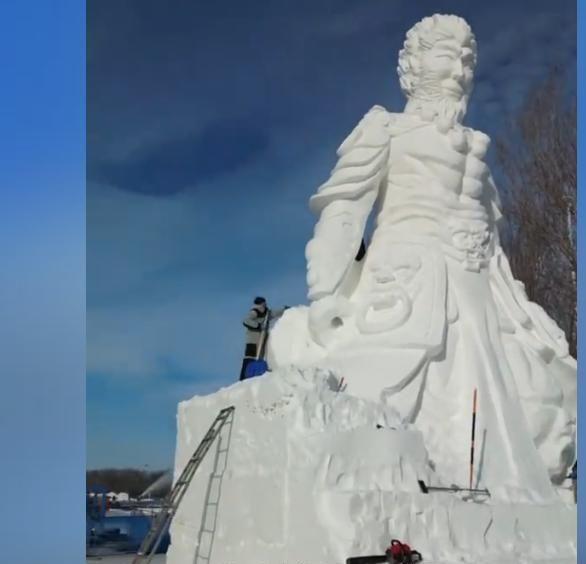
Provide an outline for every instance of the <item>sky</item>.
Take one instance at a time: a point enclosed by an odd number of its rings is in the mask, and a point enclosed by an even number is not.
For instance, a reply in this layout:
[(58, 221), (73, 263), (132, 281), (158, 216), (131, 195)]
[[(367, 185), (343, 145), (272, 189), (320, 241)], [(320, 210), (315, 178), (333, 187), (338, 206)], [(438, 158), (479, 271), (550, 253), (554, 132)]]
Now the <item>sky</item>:
[(220, 1), (175, 0), (166, 4), (155, 0), (89, 0), (87, 7), (87, 463), (90, 468), (113, 466), (164, 468), (173, 466), (176, 403), (232, 383), (238, 378), (244, 337), (241, 321), (255, 295), (265, 295), (272, 306), (306, 303), (304, 248), (315, 223), (306, 203), (334, 166), (336, 147), (375, 103), (397, 112), (405, 106), (396, 75), (397, 55), (407, 30), (423, 17), (437, 12), (459, 14), (469, 22), (478, 41), (478, 65), (466, 123), (495, 137), (501, 136), (531, 87), (545, 78), (553, 64), (568, 70), (562, 79), (575, 91), (576, 37), (575, 1), (567, 0), (494, 0), (490, 2), (380, 0)]

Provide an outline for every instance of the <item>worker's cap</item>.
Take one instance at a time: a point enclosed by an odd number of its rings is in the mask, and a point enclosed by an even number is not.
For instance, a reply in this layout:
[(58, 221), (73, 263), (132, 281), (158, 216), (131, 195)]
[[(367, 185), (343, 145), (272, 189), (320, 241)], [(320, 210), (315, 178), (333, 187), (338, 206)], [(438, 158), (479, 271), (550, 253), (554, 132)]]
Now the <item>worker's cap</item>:
[(266, 299), (263, 297), (256, 297), (254, 300), (254, 304), (257, 305), (261, 305), (266, 303)]

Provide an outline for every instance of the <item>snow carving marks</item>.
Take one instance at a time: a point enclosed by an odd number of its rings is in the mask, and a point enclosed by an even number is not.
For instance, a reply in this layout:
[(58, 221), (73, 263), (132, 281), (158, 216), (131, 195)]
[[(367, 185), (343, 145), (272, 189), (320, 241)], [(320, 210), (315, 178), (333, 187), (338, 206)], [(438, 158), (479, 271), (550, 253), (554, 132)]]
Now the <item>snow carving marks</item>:
[[(407, 101), (403, 112), (390, 113), (378, 105), (367, 113), (337, 151), (339, 159), (331, 175), (310, 200), (311, 211), (319, 215), (314, 236), (307, 246), (309, 298), (311, 302), (303, 332), (321, 353), (318, 360), (341, 371), (345, 378), (348, 393), (370, 398), (384, 397), (425, 427), (426, 402), (432, 385), (438, 385), (437, 401), (447, 403), (455, 395), (426, 375), (432, 373), (464, 391), (475, 377), (487, 389), (486, 402), (497, 410), (518, 393), (531, 431), (518, 429), (516, 423), (492, 424), (489, 434), (506, 445), (533, 442), (552, 477), (569, 470), (572, 454), (575, 405), (575, 366), (562, 333), (542, 309), (530, 302), (511, 272), (498, 239), (497, 222), (501, 217), (499, 195), (485, 158), (491, 138), (464, 125), (476, 61), (476, 40), (468, 24), (460, 17), (435, 14), (418, 22), (409, 30), (399, 57), (399, 79)], [(446, 425), (445, 438), (454, 435), (456, 422), (469, 413), (469, 399), (453, 402), (455, 412)], [(376, 215), (376, 225), (365, 254), (355, 261), (369, 215)], [(519, 456), (517, 480), (526, 485), (537, 465)], [(549, 483), (536, 479), (528, 490), (544, 490), (541, 495), (554, 495)], [(559, 381), (564, 396), (549, 400), (555, 389), (547, 380)], [(471, 361), (470, 350), (478, 349), (478, 360)], [(477, 364), (490, 364), (490, 370), (480, 371)], [(513, 356), (511, 342), (519, 346)]]
[[(402, 48), (399, 53), (398, 70), (401, 89), (407, 98), (414, 98), (426, 95), (428, 99), (433, 99), (437, 94), (438, 81), (443, 80), (442, 86), (456, 98), (469, 95), (472, 88), (472, 68), (476, 65), (477, 51), (476, 41), (468, 24), (462, 18), (452, 15), (434, 14), (433, 16), (425, 17), (408, 31)], [(455, 50), (462, 63), (460, 76), (455, 76), (446, 57), (438, 57), (433, 51), (433, 47), (442, 40)], [(434, 71), (436, 81), (429, 81), (429, 70)]]
[[(481, 554), (486, 550), (485, 537), (484, 533), (492, 519), (491, 507), (474, 503), (456, 503), (450, 507), (450, 535), (453, 541), (455, 549), (465, 554)], [(474, 527), (469, 526), (470, 523), (474, 523)]]
[(307, 270), (307, 281), (311, 291), (311, 297), (315, 298), (336, 288), (346, 269), (352, 260), (357, 246), (360, 240), (362, 227), (356, 217), (339, 202), (329, 207), (316, 226), (314, 238), (306, 246)]
[(371, 278), (370, 295), (360, 310), (358, 320), (358, 327), (362, 333), (374, 333), (394, 329), (404, 323), (410, 315), (412, 310), (412, 296), (416, 295), (420, 283), (413, 281), (421, 268), (421, 260), (419, 256), (404, 252), (399, 252), (388, 257), (379, 256), (373, 259), (369, 266)]
[(539, 305), (529, 301), (523, 284), (514, 278), (507, 258), (502, 250), (498, 249), (491, 261), (490, 268), (491, 285), (499, 306), (499, 313), (503, 319), (510, 320), (513, 330), (524, 342), (548, 363), (556, 356), (562, 359), (569, 359), (569, 350), (567, 341), (564, 333)]
[(480, 221), (451, 220), (448, 225), (451, 236), (452, 243), (456, 249), (463, 252), (464, 256), (464, 264), (466, 269), (478, 272), (482, 266), (486, 266), (491, 255), (492, 232), (487, 223)]
[(490, 143), (490, 138), (485, 134), (479, 131), (467, 130), (467, 136), (470, 153), (467, 157), (466, 161), (465, 172), (462, 185), (462, 194), (477, 199), (481, 197), (484, 189), (485, 184), (489, 176), (489, 170), (487, 165), (483, 161)]
[(306, 247), (308, 295), (311, 300), (317, 300), (334, 293), (341, 283), (358, 250), (367, 219), (377, 196), (382, 177), (387, 165), (389, 149), (389, 133), (386, 128), (389, 119), (386, 111), (379, 107), (374, 107), (365, 116), (338, 150), (339, 160), (330, 177), (310, 200), (310, 208), (321, 216), (315, 227), (314, 236)]
[(406, 347), (427, 349), (432, 352), (442, 344), (446, 318), (446, 276), (444, 260), (436, 250), (417, 243), (386, 240), (378, 247), (387, 251), (371, 255), (367, 259), (363, 296), (359, 299), (357, 322), (358, 330), (363, 334), (384, 334), (384, 347)]
[[(472, 81), (477, 46), (469, 26), (461, 18), (437, 15), (423, 20), (410, 30), (400, 57), (400, 79), (408, 101), (403, 114), (391, 114), (376, 106), (364, 117), (338, 151), (339, 160), (330, 178), (309, 201), (319, 219), (307, 251), (310, 307), (290, 309), (271, 334), (280, 358), (269, 374), (222, 389), (207, 400), (196, 398), (180, 409), (177, 462), (179, 468), (194, 450), (193, 437), (200, 436), (220, 407), (236, 405), (235, 429), (222, 494), (226, 502), (219, 512), (224, 537), (215, 546), (217, 562), (342, 562), (351, 554), (378, 554), (392, 536), (409, 541), (431, 562), (498, 562), (575, 561), (575, 507), (558, 501), (545, 470), (567, 476), (574, 452), (576, 370), (560, 330), (538, 306), (531, 304), (513, 276), (497, 238), (496, 223), (500, 216), (497, 191), (484, 160), (489, 138), (462, 125)], [(459, 474), (467, 474), (471, 398), (473, 387), (479, 389), (479, 471), (492, 496), (484, 505), (446, 492), (420, 493), (417, 478), (434, 485), (466, 484)], [(199, 525), (205, 483), (196, 479), (174, 524), (168, 564), (186, 564), (193, 561), (193, 532)], [(370, 213), (378, 213), (376, 227), (362, 260), (354, 260)], [(337, 378), (318, 371), (318, 365), (335, 371)], [(209, 475), (210, 468), (203, 466), (199, 478)], [(341, 375), (346, 387), (337, 392)]]
[[(320, 562), (326, 564), (343, 561), (350, 555), (381, 554), (391, 538), (403, 538), (423, 553), (428, 562), (508, 562), (519, 553), (531, 563), (548, 554), (555, 563), (575, 561), (575, 507), (561, 504), (491, 504), (468, 503), (451, 494), (422, 494), (417, 485), (418, 477), (431, 484), (450, 484), (439, 480), (436, 472), (430, 469), (423, 435), (410, 426), (402, 426), (393, 413), (380, 402), (363, 400), (335, 390), (338, 380), (328, 370), (286, 368), (225, 388), (207, 397), (196, 397), (180, 406), (177, 465), (193, 452), (194, 445), (185, 443), (189, 434), (200, 438), (221, 406), (235, 405), (237, 415), (226, 464), (211, 562)], [(193, 564), (209, 476), (213, 473), (214, 456), (206, 458), (171, 526), (172, 544), (167, 557), (168, 564)], [(514, 528), (516, 519), (524, 540), (519, 539)]]
[(282, 397), (284, 398), (274, 401), (267, 405), (250, 406), (249, 409), (251, 414), (258, 414), (262, 417), (267, 419), (271, 419), (276, 417), (283, 418), (284, 416), (286, 407), (289, 405), (290, 399), (289, 397)]

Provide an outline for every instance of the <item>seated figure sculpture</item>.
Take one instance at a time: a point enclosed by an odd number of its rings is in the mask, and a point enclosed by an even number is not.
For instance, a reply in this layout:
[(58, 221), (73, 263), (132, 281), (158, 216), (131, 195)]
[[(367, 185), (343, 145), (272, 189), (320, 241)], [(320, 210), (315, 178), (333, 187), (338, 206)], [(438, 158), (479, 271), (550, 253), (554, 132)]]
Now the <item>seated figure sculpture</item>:
[[(555, 499), (554, 485), (562, 482), (575, 458), (576, 363), (569, 355), (565, 335), (542, 308), (528, 300), (522, 284), (514, 278), (499, 241), (497, 225), (501, 217), (498, 193), (485, 159), (490, 140), (486, 134), (462, 125), (471, 91), (477, 54), (475, 37), (467, 23), (457, 16), (436, 15), (423, 19), (409, 31), (399, 57), (398, 74), (407, 103), (403, 113), (391, 113), (376, 105), (365, 115), (338, 150), (339, 159), (329, 179), (310, 200), (311, 210), (320, 216), (306, 250), (310, 307), (307, 314), (306, 350), (315, 350), (320, 362), (336, 367), (347, 383), (349, 393), (368, 395), (393, 405), (405, 419), (422, 431), (431, 460), (448, 457), (452, 462), (437, 470), (444, 480), (462, 485), (468, 483), (467, 467), (473, 391), (478, 389), (477, 468), (473, 485), (489, 487), (493, 493), (542, 500)], [(371, 213), (375, 213), (375, 227), (364, 259), (355, 261)], [(285, 364), (289, 360), (275, 353), (276, 363)], [(279, 349), (277, 326), (273, 350)]]

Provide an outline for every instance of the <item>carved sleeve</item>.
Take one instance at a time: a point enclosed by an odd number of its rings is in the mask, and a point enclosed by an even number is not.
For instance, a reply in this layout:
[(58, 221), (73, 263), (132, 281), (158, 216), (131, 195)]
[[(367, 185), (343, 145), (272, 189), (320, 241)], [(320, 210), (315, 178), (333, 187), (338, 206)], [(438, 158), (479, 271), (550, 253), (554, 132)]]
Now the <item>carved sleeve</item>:
[(360, 246), (366, 222), (377, 196), (381, 182), (386, 172), (389, 155), (390, 137), (387, 127), (389, 115), (383, 108), (375, 106), (364, 117), (338, 150), (339, 159), (328, 181), (319, 188), (318, 193), (311, 198), (310, 207), (314, 213), (320, 214), (312, 240), (307, 244), (306, 255), (308, 263), (308, 273), (309, 299), (314, 300), (333, 294), (342, 281)]

